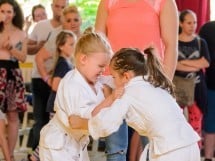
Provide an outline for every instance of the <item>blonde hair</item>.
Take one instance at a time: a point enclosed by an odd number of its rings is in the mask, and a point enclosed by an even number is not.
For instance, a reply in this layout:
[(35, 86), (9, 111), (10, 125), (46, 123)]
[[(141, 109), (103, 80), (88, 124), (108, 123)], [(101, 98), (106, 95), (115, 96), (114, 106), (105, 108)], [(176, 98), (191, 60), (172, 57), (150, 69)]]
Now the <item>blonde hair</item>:
[(78, 8), (74, 5), (70, 5), (64, 8), (62, 13), (63, 15), (64, 16), (69, 13), (78, 13), (76, 14), (80, 15)]
[(103, 34), (94, 32), (93, 31), (91, 32), (89, 28), (88, 28), (86, 32), (83, 32), (86, 34), (84, 34), (79, 38), (77, 43), (75, 47), (74, 56), (75, 60), (79, 54), (83, 54), (87, 55), (98, 52), (102, 52), (106, 53), (111, 56), (112, 54), (112, 50), (110, 45), (106, 38)]

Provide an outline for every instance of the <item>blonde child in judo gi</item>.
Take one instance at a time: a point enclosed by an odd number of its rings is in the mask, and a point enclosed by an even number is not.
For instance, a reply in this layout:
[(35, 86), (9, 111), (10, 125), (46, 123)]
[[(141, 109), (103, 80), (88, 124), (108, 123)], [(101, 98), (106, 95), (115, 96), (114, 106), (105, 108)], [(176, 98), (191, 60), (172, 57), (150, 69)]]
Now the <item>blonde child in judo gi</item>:
[(56, 96), (54, 109), (56, 113), (53, 118), (41, 131), (40, 135), (39, 152), (41, 161), (57, 161), (61, 160), (66, 161), (89, 161), (87, 150), (87, 146), (89, 142), (89, 136), (87, 130), (72, 130), (69, 123), (69, 117), (73, 114), (78, 115), (84, 118), (90, 118), (93, 109), (104, 100), (103, 88), (103, 84), (98, 80), (105, 69), (109, 62), (112, 52), (111, 48), (109, 44), (106, 40), (101, 34), (91, 32), (85, 34), (80, 37), (75, 47), (74, 55), (75, 65), (75, 69), (67, 73), (61, 81), (58, 88)]

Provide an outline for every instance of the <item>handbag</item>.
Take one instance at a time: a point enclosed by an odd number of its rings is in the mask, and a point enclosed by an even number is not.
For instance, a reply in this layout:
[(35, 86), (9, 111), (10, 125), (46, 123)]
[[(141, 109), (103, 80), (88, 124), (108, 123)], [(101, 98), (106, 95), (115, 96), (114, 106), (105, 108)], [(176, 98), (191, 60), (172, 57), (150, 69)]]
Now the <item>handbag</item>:
[[(183, 107), (185, 106), (189, 106), (193, 104), (195, 99), (195, 82), (196, 78), (194, 77), (190, 78), (186, 78), (178, 76), (175, 75), (173, 79), (173, 83), (175, 86), (174, 92), (175, 92), (176, 97), (176, 101), (179, 105)], [(199, 49), (197, 50), (201, 51), (201, 40), (199, 36), (195, 37), (197, 38), (198, 47)]]
[(186, 78), (178, 76), (174, 76), (173, 81), (174, 86), (175, 84), (175, 88), (174, 90), (176, 97), (176, 102), (181, 106), (189, 106), (193, 104), (194, 102), (195, 86), (195, 77), (191, 78)]

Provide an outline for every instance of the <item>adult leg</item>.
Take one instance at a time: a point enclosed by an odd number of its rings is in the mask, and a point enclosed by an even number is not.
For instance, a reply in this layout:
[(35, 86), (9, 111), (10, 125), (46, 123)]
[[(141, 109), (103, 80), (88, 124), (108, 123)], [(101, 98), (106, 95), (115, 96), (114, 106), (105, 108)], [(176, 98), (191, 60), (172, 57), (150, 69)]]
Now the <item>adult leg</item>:
[(122, 125), (120, 127), (118, 131), (105, 138), (106, 142), (106, 149), (107, 157), (107, 161), (126, 161), (126, 155), (128, 143), (128, 127), (125, 121), (124, 121)]
[(212, 90), (208, 89), (208, 105), (206, 110), (204, 114), (203, 121), (203, 129), (205, 133), (204, 134), (204, 149), (205, 159), (209, 161), (211, 160), (212, 161), (213, 156), (214, 158), (215, 144), (215, 116), (215, 90)]
[[(0, 119), (0, 144), (4, 157), (6, 161), (10, 161), (10, 156), (8, 144), (6, 136), (5, 121), (4, 119)], [(1, 114), (1, 110), (0, 112)]]
[(205, 158), (207, 159), (211, 159), (211, 161), (214, 155), (215, 145), (215, 133), (205, 133), (204, 136), (204, 148)]
[(9, 148), (10, 156), (13, 157), (13, 155), (16, 144), (18, 136), (19, 122), (18, 112), (16, 111), (9, 111), (6, 116), (7, 116), (8, 123), (7, 130), (8, 140), (8, 144)]
[(130, 148), (129, 148), (130, 150), (129, 154), (131, 154), (127, 157), (129, 157), (129, 161), (135, 161), (139, 160), (141, 154), (143, 150), (142, 144), (141, 142), (141, 138), (137, 132), (135, 130), (131, 138), (130, 144)]
[(32, 79), (32, 84), (33, 102), (33, 110), (34, 120), (35, 122), (32, 129), (32, 134), (33, 136), (29, 138), (31, 141), (30, 146), (34, 149), (36, 148), (39, 142), (40, 131), (43, 126), (48, 122), (49, 118), (49, 114), (50, 113), (46, 112), (46, 106), (48, 99), (50, 91), (50, 89), (48, 85), (41, 79)]

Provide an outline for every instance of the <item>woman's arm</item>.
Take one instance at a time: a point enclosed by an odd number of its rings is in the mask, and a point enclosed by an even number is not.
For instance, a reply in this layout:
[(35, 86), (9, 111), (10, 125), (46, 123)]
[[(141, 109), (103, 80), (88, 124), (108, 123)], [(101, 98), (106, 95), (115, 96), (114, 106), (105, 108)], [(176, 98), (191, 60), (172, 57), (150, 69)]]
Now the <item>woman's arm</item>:
[(27, 50), (29, 55), (34, 55), (42, 48), (46, 41), (42, 41), (38, 42), (30, 39), (28, 39), (27, 46)]
[(181, 62), (180, 60), (177, 64), (176, 69), (178, 71), (191, 72), (196, 72), (200, 70), (199, 68), (188, 66), (181, 63)]
[(180, 61), (180, 63), (186, 66), (191, 67), (198, 68), (200, 71), (200, 69), (209, 67), (209, 62), (203, 57), (201, 57), (201, 58), (193, 60), (184, 60)]
[(95, 31), (97, 32), (101, 32), (105, 34), (105, 35), (107, 34), (106, 31), (106, 25), (108, 14), (105, 4), (105, 0), (101, 0), (99, 5), (98, 8), (96, 18), (95, 27)]
[(24, 37), (22, 41), (20, 41), (21, 45), (22, 45), (21, 50), (15, 46), (11, 46), (11, 48), (9, 50), (10, 54), (18, 60), (22, 62), (22, 63), (25, 62), (27, 53), (27, 37), (26, 39), (24, 35), (23, 37)]
[(177, 8), (174, 0), (166, 0), (166, 1), (161, 11), (160, 16), (160, 23), (161, 33), (161, 37), (164, 43), (165, 47), (163, 65), (164, 63), (164, 68), (166, 72), (166, 73), (172, 81), (175, 71), (177, 62), (178, 54), (178, 17)]
[(49, 74), (47, 70), (46, 72), (45, 61), (51, 57), (51, 54), (44, 48), (46, 47), (42, 47), (37, 54), (36, 53), (35, 59), (37, 66), (39, 72), (43, 80), (49, 84), (50, 86), (51, 84), (51, 82), (49, 78)]

